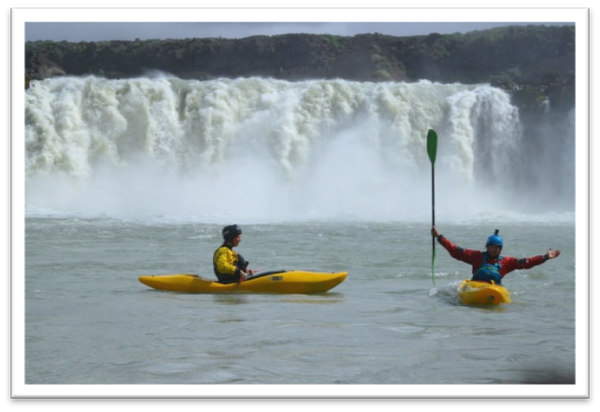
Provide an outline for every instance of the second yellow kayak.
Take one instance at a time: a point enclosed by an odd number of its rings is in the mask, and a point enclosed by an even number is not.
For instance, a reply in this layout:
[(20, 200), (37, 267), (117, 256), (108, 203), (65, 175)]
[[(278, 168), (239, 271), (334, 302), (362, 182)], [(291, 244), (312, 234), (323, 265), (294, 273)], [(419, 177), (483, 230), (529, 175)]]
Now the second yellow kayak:
[(493, 284), (487, 282), (481, 281), (464, 280), (458, 287), (458, 295), (461, 302), (468, 305), (472, 304), (487, 305), (498, 305), (504, 303), (511, 303), (510, 294), (508, 290), (501, 285)]

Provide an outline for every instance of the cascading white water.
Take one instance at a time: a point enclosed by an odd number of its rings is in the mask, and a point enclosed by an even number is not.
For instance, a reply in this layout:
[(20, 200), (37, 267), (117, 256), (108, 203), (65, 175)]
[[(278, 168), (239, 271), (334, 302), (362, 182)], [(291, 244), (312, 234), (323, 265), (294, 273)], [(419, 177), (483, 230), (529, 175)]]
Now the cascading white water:
[(513, 201), (506, 188), (519, 177), (521, 132), (518, 112), (504, 91), (485, 85), (438, 84), (425, 81), (414, 83), (363, 83), (338, 80), (291, 82), (256, 78), (231, 80), (191, 81), (165, 77), (113, 80), (89, 77), (51, 79), (32, 83), (26, 94), (26, 199), (28, 210), (46, 209), (63, 212), (138, 215), (184, 215), (206, 220), (335, 219), (426, 219), (430, 212), (430, 165), (425, 146), (427, 129), (434, 128), (440, 137), (436, 164), (437, 200), (443, 204), (440, 214), (486, 213), (511, 207)]

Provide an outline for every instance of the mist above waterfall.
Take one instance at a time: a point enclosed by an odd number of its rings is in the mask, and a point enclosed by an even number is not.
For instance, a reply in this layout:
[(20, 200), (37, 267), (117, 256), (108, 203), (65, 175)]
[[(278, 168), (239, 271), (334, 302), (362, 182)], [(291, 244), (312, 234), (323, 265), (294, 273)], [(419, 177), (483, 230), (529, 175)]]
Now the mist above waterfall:
[[(544, 212), (571, 212), (574, 204), (574, 125), (564, 125), (563, 130), (540, 124), (539, 156), (531, 156), (539, 145), (525, 137), (518, 111), (505, 91), (485, 85), (438, 84), (425, 81), (417, 83), (363, 83), (340, 80), (291, 82), (255, 78), (230, 80), (192, 81), (166, 77), (112, 80), (90, 77), (51, 79), (32, 83), (26, 94), (26, 202), (28, 210), (48, 210), (71, 213), (141, 216), (163, 215), (182, 216), (211, 221), (337, 219), (348, 220), (428, 220), (431, 212), (431, 166), (425, 148), (427, 129), (434, 128), (439, 135), (438, 157), (435, 165), (437, 210), (440, 215), (455, 219), (467, 216), (514, 212), (532, 212), (543, 206)], [(552, 185), (539, 184), (549, 173), (560, 176)]]

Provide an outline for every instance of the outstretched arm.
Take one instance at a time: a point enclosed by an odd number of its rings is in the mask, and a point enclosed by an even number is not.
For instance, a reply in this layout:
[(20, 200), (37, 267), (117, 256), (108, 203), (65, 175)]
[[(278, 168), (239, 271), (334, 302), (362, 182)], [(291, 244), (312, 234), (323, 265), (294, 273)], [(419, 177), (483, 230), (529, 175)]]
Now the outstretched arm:
[(507, 274), (514, 270), (519, 269), (529, 269), (542, 264), (546, 261), (550, 259), (554, 259), (560, 255), (560, 250), (553, 251), (550, 247), (546, 255), (540, 255), (532, 257), (524, 258), (519, 259), (511, 257), (504, 257), (503, 263), (504, 261), (503, 270), (504, 274)]
[(435, 226), (432, 226), (431, 235), (435, 237), (438, 241), (450, 254), (454, 258), (458, 260), (462, 261), (466, 263), (472, 264), (475, 260), (480, 259), (481, 252), (473, 250), (467, 249), (462, 248), (456, 245), (442, 235), (440, 233)]

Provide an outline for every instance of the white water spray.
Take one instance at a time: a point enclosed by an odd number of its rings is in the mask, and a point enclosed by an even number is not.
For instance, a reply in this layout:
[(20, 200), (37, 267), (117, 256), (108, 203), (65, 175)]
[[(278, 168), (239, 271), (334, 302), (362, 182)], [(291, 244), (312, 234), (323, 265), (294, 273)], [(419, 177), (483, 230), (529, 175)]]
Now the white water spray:
[(519, 174), (513, 165), (521, 137), (518, 113), (505, 92), (486, 85), (437, 84), (425, 81), (417, 83), (362, 83), (339, 80), (290, 82), (255, 78), (230, 80), (190, 81), (173, 78), (110, 80), (91, 77), (51, 79), (32, 83), (26, 94), (26, 177), (28, 209), (45, 209), (81, 213), (120, 215), (188, 215), (204, 220), (389, 219), (426, 220), (428, 215), (430, 166), (425, 147), (426, 130), (433, 127), (440, 135), (436, 171), (439, 190), (438, 203), (447, 205), (440, 215), (488, 212), (490, 203), (499, 208), (510, 206), (493, 197), (496, 190)]

